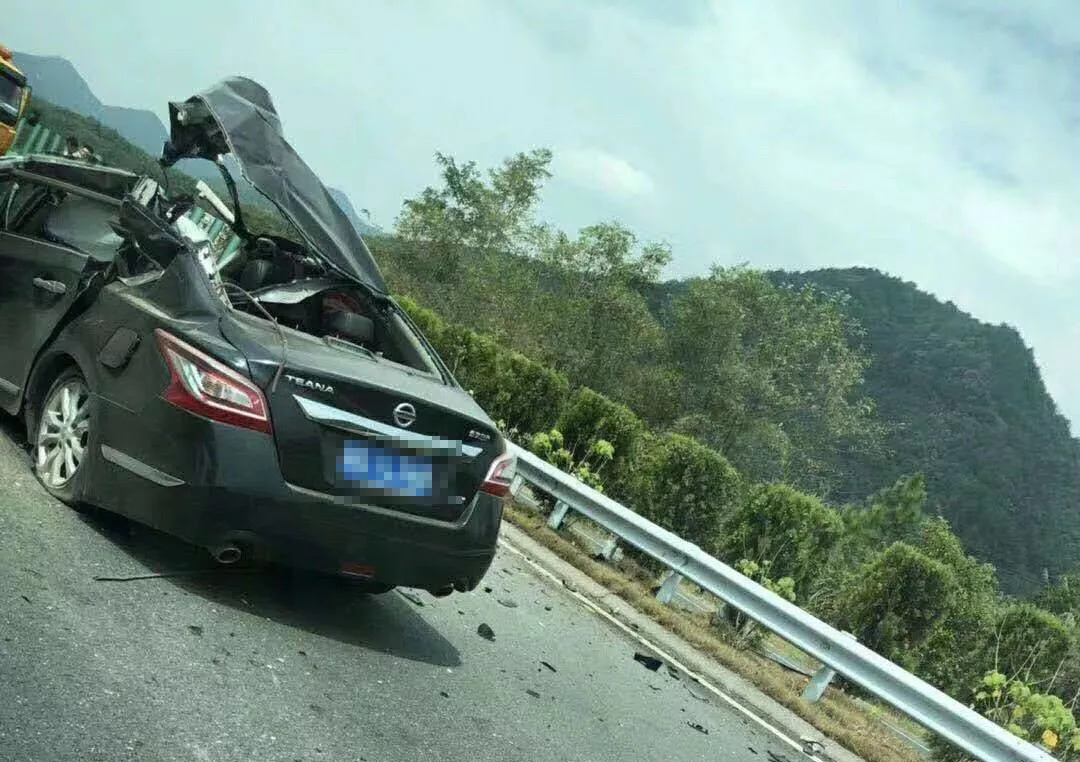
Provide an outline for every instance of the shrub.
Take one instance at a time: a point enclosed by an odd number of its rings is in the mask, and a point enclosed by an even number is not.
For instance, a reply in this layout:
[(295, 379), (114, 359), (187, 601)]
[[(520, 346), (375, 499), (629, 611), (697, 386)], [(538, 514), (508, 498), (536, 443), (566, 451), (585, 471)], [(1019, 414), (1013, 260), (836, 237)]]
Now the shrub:
[(567, 449), (576, 457), (582, 457), (600, 441), (609, 442), (613, 452), (613, 460), (606, 474), (606, 481), (618, 499), (629, 499), (632, 463), (638, 450), (639, 442), (647, 430), (645, 424), (628, 408), (586, 387), (580, 387), (571, 396), (559, 418), (558, 427), (565, 437)]
[(1074, 637), (1061, 619), (1053, 614), (1028, 603), (1013, 603), (998, 608), (995, 624), (996, 640), (992, 644), (993, 668), (1012, 679), (1019, 679), (1028, 684), (1046, 685), (1057, 674), (1075, 643)]
[(955, 574), (947, 565), (904, 543), (896, 542), (864, 566), (856, 584), (844, 594), (842, 626), (852, 632), (864, 645), (909, 670), (916, 669), (915, 652), (933, 633), (938, 622), (950, 616), (957, 602), (959, 589)]
[[(1080, 759), (1080, 735), (1074, 715), (1059, 697), (1037, 692), (1022, 680), (1010, 679), (1000, 672), (995, 670), (985, 674), (973, 693), (973, 708), (1020, 738), (1042, 746), (1063, 762), (1075, 762)], [(970, 757), (936, 737), (931, 744), (934, 759), (944, 762), (968, 762)]]
[(747, 498), (725, 522), (719, 556), (729, 564), (746, 558), (761, 565), (768, 564), (771, 578), (791, 577), (799, 591), (826, 562), (831, 550), (843, 533), (843, 523), (835, 510), (824, 505), (819, 499), (781, 484), (759, 484), (750, 489)]
[(579, 455), (567, 449), (563, 435), (557, 428), (550, 431), (533, 434), (529, 441), (529, 449), (543, 459), (561, 469), (572, 474), (581, 481), (599, 492), (604, 492), (604, 483), (602, 473), (614, 456), (614, 450), (610, 442), (602, 439), (594, 440), (588, 449)]
[(659, 437), (649, 437), (648, 446), (641, 446), (641, 456), (635, 466), (631, 487), (632, 507), (647, 518), (714, 554), (719, 546), (724, 518), (738, 503), (742, 489), (742, 481), (737, 472), (722, 455), (697, 441), (677, 434), (669, 434)]

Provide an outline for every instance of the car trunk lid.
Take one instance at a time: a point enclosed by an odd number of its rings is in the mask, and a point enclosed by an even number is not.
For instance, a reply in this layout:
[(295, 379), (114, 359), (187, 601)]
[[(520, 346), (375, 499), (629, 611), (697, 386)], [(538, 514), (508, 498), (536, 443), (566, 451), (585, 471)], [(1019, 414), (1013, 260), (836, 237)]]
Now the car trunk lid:
[(283, 476), (292, 485), (390, 507), (420, 516), (446, 521), (456, 521), (479, 489), (491, 465), (504, 449), (503, 440), (483, 409), (460, 389), (436, 377), (283, 327), (286, 342), (285, 363), (281, 365), (281, 336), (277, 327), (265, 320), (234, 312), (222, 320), (223, 334), (246, 355), (254, 381), (263, 389), (268, 401)]

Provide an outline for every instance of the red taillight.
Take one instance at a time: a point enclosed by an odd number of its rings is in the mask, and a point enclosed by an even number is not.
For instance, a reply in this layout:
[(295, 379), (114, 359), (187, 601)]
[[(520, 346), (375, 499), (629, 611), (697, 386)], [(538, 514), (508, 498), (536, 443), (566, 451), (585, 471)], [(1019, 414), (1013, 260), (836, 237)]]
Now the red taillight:
[(250, 380), (208, 355), (161, 329), (155, 330), (160, 350), (170, 370), (171, 382), (162, 395), (165, 400), (179, 407), (212, 420), (251, 429), (269, 434), (272, 430), (265, 398), (261, 390)]
[(493, 462), (480, 488), (481, 491), (496, 497), (504, 497), (509, 494), (511, 484), (515, 474), (516, 458), (508, 453), (504, 453)]

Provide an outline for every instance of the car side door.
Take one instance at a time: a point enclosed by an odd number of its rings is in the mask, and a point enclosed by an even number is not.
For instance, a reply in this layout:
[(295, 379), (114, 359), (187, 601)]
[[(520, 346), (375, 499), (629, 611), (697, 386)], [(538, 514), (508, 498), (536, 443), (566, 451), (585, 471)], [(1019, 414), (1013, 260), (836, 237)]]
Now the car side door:
[(63, 201), (66, 192), (27, 179), (10, 177), (0, 182), (0, 406), (12, 413), (17, 412), (28, 375), (37, 354), (49, 339), (78, 296), (88, 257), (72, 248), (49, 241), (42, 235), (49, 213)]

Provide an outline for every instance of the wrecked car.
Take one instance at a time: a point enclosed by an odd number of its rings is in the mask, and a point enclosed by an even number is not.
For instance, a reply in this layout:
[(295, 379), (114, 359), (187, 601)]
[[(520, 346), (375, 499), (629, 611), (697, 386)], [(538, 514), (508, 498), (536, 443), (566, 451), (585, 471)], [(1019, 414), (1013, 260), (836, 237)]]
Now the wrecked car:
[[(170, 137), (162, 152), (163, 182), (116, 168), (43, 155), (0, 159), (0, 407), (25, 419), (34, 472), (47, 491), (64, 503), (98, 506), (207, 549), (224, 565), (251, 558), (343, 576), (376, 594), (398, 586), (420, 588), (439, 595), (476, 588), (491, 564), (515, 461), (497, 427), (454, 377), (416, 325), (391, 296), (368, 247), (323, 184), (287, 142), (268, 91), (250, 79), (232, 77), (182, 102), (170, 103)], [(181, 159), (211, 160), (220, 168), (232, 207), (201, 184), (200, 195), (168, 194), (168, 169)], [(228, 158), (292, 228), (284, 237), (247, 229)], [(190, 214), (203, 200), (225, 219), (242, 244), (222, 258)]]

